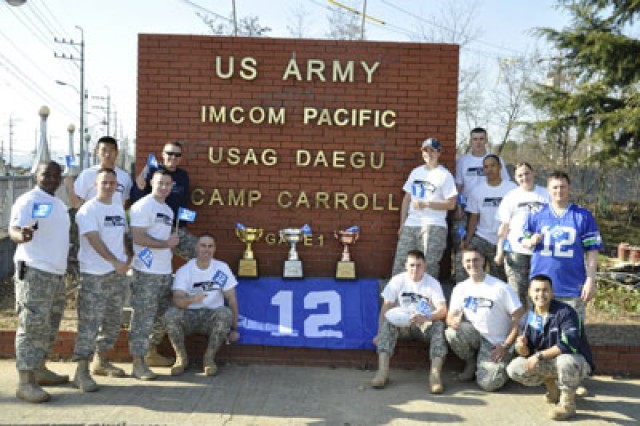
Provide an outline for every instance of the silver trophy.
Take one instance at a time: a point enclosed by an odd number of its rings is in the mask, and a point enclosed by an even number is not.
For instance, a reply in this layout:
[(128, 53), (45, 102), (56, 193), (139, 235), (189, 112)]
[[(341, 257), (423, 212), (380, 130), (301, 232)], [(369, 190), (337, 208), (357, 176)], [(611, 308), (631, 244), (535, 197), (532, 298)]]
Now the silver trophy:
[(286, 228), (279, 231), (281, 238), (285, 240), (291, 247), (288, 254), (288, 259), (284, 262), (283, 278), (303, 278), (303, 269), (302, 262), (299, 257), (296, 248), (296, 244), (302, 241), (305, 235), (310, 234), (311, 231), (307, 224), (303, 228)]

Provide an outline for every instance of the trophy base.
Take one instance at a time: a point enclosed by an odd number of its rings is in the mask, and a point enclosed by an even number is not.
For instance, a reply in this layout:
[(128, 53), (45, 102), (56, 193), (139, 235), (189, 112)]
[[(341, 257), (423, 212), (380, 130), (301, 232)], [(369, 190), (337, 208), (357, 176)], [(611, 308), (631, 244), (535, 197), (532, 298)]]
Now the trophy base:
[(338, 261), (337, 266), (335, 278), (338, 279), (356, 279), (355, 261)]
[(284, 262), (283, 278), (303, 278), (303, 274), (302, 261), (298, 260), (288, 260)]
[(256, 259), (240, 259), (238, 271), (238, 276), (243, 277), (258, 277), (257, 263)]

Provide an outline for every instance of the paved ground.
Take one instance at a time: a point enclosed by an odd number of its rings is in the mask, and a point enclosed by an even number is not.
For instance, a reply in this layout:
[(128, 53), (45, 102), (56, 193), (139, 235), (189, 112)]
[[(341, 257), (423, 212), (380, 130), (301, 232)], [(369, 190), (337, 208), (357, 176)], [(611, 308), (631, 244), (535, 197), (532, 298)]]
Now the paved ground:
[[(367, 388), (372, 372), (353, 369), (337, 369), (302, 367), (226, 365), (222, 367), (217, 377), (206, 377), (194, 368), (178, 378), (169, 376), (168, 368), (155, 369), (162, 375), (158, 381), (144, 383), (128, 378), (115, 379), (97, 378), (102, 388), (96, 393), (83, 394), (69, 385), (48, 388), (53, 397), (52, 401), (37, 405), (25, 403), (15, 398), (16, 373), (13, 360), (0, 360), (0, 424), (80, 424), (283, 425), (314, 424), (347, 425), (399, 425), (449, 423), (508, 425), (546, 425), (548, 407), (542, 400), (541, 389), (524, 387), (511, 383), (499, 393), (485, 393), (472, 384), (454, 382), (451, 370), (445, 373), (446, 393), (439, 396), (429, 395), (426, 386), (426, 371), (393, 370), (389, 387), (380, 391)], [(573, 424), (586, 425), (616, 424), (628, 425), (640, 423), (640, 380), (617, 380), (606, 377), (596, 377), (587, 384), (595, 395), (578, 401), (579, 412)], [(72, 374), (75, 364), (66, 362), (49, 363), (54, 371)], [(128, 372), (131, 365), (121, 364)]]

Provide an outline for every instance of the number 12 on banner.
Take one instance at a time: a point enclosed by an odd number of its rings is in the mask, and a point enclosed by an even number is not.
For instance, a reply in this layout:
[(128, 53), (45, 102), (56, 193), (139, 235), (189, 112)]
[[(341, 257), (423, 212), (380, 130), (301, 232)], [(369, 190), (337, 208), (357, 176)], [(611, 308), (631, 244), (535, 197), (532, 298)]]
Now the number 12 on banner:
[[(303, 298), (304, 310), (310, 310), (317, 309), (319, 305), (328, 304), (328, 312), (320, 314), (311, 314), (306, 317), (304, 321), (304, 336), (310, 338), (343, 338), (343, 332), (340, 330), (334, 330), (323, 328), (325, 327), (339, 324), (342, 319), (342, 311), (340, 294), (335, 291), (317, 291), (310, 292)], [(278, 332), (272, 332), (272, 336), (281, 336), (294, 335), (293, 325), (294, 319), (293, 291), (287, 290), (279, 290), (271, 299), (271, 304), (278, 307), (279, 311), (279, 322)], [(298, 308), (295, 313), (301, 312)]]

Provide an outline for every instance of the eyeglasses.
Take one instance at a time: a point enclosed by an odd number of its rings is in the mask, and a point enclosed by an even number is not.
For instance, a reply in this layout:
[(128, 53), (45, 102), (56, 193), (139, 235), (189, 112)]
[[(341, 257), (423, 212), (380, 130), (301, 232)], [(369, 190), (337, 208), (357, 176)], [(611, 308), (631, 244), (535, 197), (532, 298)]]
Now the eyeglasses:
[(182, 154), (181, 152), (171, 152), (165, 151), (164, 153), (168, 156), (172, 156), (178, 158), (179, 158), (183, 155)]

